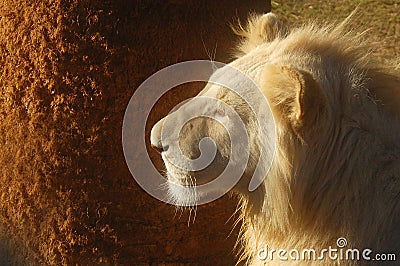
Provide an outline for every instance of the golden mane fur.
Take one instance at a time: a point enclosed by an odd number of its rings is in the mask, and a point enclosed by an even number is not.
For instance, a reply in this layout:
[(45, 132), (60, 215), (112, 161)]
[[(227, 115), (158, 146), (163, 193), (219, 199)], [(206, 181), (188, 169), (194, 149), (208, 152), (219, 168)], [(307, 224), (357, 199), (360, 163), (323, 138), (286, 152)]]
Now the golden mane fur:
[[(338, 237), (346, 237), (350, 247), (363, 249), (367, 247), (378, 252), (395, 252), (399, 258), (400, 242), (400, 153), (400, 77), (397, 61), (389, 66), (383, 66), (375, 60), (367, 41), (367, 31), (358, 33), (351, 29), (351, 16), (339, 25), (325, 25), (309, 24), (290, 30), (272, 14), (251, 16), (246, 27), (239, 26), (235, 31), (242, 39), (237, 49), (237, 59), (256, 50), (265, 50), (271, 61), (281, 67), (271, 67), (264, 71), (261, 88), (269, 101), (277, 122), (278, 146), (273, 165), (263, 184), (263, 189), (254, 192), (262, 195), (242, 196), (240, 207), (243, 223), (239, 245), (244, 247), (241, 259), (250, 264), (261, 264), (255, 252), (266, 245), (274, 249), (311, 248), (321, 249), (330, 245), (334, 246)], [(299, 95), (285, 88), (285, 78), (293, 75), (288, 67), (305, 71), (312, 81), (305, 80), (305, 95), (301, 100)], [(361, 263), (356, 261), (342, 261), (346, 265)], [(329, 263), (337, 265), (339, 261), (326, 261), (324, 265)], [(283, 261), (275, 261), (279, 266)]]
[[(242, 248), (239, 262), (255, 265), (265, 265), (256, 253), (267, 245), (271, 249), (314, 249), (318, 252), (330, 246), (336, 247), (336, 239), (346, 238), (348, 242), (347, 248), (370, 249), (376, 252), (394, 253), (400, 258), (400, 74), (395, 62), (390, 66), (383, 66), (375, 59), (367, 40), (368, 31), (360, 32), (351, 29), (351, 16), (342, 23), (323, 26), (313, 23), (289, 30), (273, 13), (262, 15), (252, 15), (245, 27), (240, 26), (234, 31), (243, 38), (237, 48), (237, 58), (228, 65), (240, 70), (253, 80), (268, 101), (275, 123), (273, 130), (266, 121), (257, 121), (252, 112), (238, 96), (224, 88), (210, 82), (199, 95), (216, 98), (232, 106), (243, 119), (249, 137), (250, 157), (243, 175), (232, 190), (241, 197), (238, 210), (241, 214), (242, 228), (237, 246)], [(167, 178), (176, 182), (187, 183), (194, 180), (198, 184), (207, 182), (229, 159), (229, 136), (214, 124), (203, 120), (189, 121), (179, 137), (180, 144), (185, 153), (196, 159), (197, 141), (206, 136), (213, 137), (220, 156), (209, 172), (191, 172), (174, 167), (168, 160), (168, 156), (182, 157), (169, 148), (163, 150), (162, 154), (167, 170)], [(259, 187), (253, 191), (248, 191), (249, 183), (258, 161), (266, 168), (266, 158), (273, 158), (272, 166)], [(171, 198), (186, 205), (196, 204), (200, 197), (195, 188), (170, 189)], [(190, 101), (168, 116), (174, 124), (184, 117), (186, 110), (206, 109), (219, 114), (216, 104), (192, 105)], [(264, 155), (261, 151), (273, 152), (259, 145), (267, 142), (271, 136), (259, 134), (257, 122), (261, 122), (268, 132), (277, 138), (275, 154)], [(267, 108), (265, 102), (257, 101), (260, 97), (237, 76), (228, 77), (257, 103), (257, 108)], [(161, 133), (165, 118), (152, 127), (151, 144), (162, 150)], [(366, 261), (348, 260), (329, 260), (325, 258), (323, 265), (355, 265)], [(237, 132), (229, 116), (222, 113), (219, 121), (226, 121)], [(216, 71), (214, 77), (222, 78), (228, 69), (224, 67)], [(293, 265), (320, 263), (321, 261), (293, 261)], [(280, 265), (284, 262), (276, 260), (264, 262), (269, 265)], [(234, 144), (242, 150), (248, 147), (240, 142)]]

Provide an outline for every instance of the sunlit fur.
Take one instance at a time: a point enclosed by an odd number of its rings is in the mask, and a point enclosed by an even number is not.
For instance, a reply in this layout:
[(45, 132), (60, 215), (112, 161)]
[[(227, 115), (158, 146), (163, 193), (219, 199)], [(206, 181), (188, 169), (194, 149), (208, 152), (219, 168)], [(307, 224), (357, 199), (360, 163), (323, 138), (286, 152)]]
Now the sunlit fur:
[[(253, 265), (264, 264), (257, 257), (257, 251), (267, 245), (271, 249), (311, 249), (336, 248), (336, 240), (340, 237), (346, 237), (349, 248), (369, 248), (376, 252), (396, 253), (399, 260), (400, 240), (400, 75), (395, 61), (392, 66), (381, 66), (371, 52), (371, 45), (366, 42), (368, 33), (351, 29), (351, 17), (337, 25), (309, 24), (290, 30), (272, 14), (252, 15), (246, 27), (238, 27), (235, 31), (241, 37), (236, 60), (230, 64), (240, 69), (255, 81), (269, 102), (276, 124), (277, 148), (272, 167), (260, 188), (250, 194), (242, 189), (236, 190), (240, 198), (239, 210), (242, 227), (237, 246), (241, 249), (240, 261)], [(330, 265), (354, 265), (365, 261), (333, 261), (327, 260), (316, 264)], [(293, 265), (312, 265), (310, 261), (292, 261)], [(277, 258), (273, 262), (267, 261), (267, 265), (283, 265)], [(251, 145), (251, 154), (258, 155), (257, 145)], [(250, 132), (255, 124), (250, 121), (247, 125)], [(254, 167), (254, 162), (247, 167)]]
[[(336, 249), (336, 239), (343, 236), (347, 239), (350, 247), (363, 249), (367, 247), (377, 252), (395, 252), (399, 258), (400, 242), (399, 219), (400, 209), (400, 76), (396, 61), (392, 66), (380, 66), (373, 57), (366, 42), (368, 32), (358, 33), (350, 30), (351, 17), (339, 25), (322, 25), (310, 24), (289, 31), (273, 14), (261, 16), (252, 16), (246, 29), (239, 33), (243, 38), (238, 50), (238, 59), (244, 55), (264, 53), (269, 65), (264, 72), (260, 86), (270, 102), (277, 124), (278, 148), (272, 168), (264, 182), (264, 192), (261, 209), (247, 208), (250, 202), (243, 195), (241, 208), (243, 223), (241, 240), (244, 250), (241, 259), (250, 264), (261, 264), (256, 255), (257, 250), (266, 246), (277, 249), (312, 248), (318, 250), (331, 246)], [(303, 102), (299, 100), (299, 92), (293, 89), (291, 69), (313, 78), (304, 83)], [(350, 265), (365, 262), (341, 261), (341, 265)], [(282, 261), (276, 260), (267, 265), (282, 265)], [(339, 263), (327, 260), (323, 265)], [(293, 261), (293, 265), (300, 265), (300, 261)], [(275, 34), (275, 38), (271, 38), (271, 33)], [(275, 25), (272, 29), (267, 25)], [(305, 265), (311, 265), (309, 260)]]

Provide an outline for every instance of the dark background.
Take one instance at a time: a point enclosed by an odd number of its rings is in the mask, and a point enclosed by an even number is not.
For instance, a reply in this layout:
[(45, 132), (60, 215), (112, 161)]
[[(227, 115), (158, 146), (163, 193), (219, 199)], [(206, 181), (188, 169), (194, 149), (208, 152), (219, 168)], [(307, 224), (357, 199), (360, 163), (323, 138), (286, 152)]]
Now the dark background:
[[(144, 80), (159, 69), (174, 63), (192, 59), (209, 59), (205, 47), (212, 52), (217, 45), (215, 60), (229, 62), (235, 38), (228, 26), (239, 18), (244, 21), (250, 11), (265, 12), (270, 8), (269, 1), (212, 0), (128, 1), (48, 0), (44, 1), (2, 0), (0, 4), (0, 164), (0, 254), (0, 264), (59, 265), (232, 265), (235, 259), (232, 251), (238, 230), (230, 231), (236, 216), (228, 220), (235, 208), (236, 200), (225, 198), (198, 208), (196, 221), (188, 226), (188, 212), (176, 216), (174, 207), (155, 200), (138, 187), (128, 170), (122, 153), (121, 134), (123, 115), (128, 102), (134, 91)], [(177, 88), (168, 93), (157, 105), (148, 122), (148, 129), (181, 100), (196, 94), (202, 88), (196, 84)], [(148, 150), (157, 167), (161, 167), (161, 159), (150, 149)]]

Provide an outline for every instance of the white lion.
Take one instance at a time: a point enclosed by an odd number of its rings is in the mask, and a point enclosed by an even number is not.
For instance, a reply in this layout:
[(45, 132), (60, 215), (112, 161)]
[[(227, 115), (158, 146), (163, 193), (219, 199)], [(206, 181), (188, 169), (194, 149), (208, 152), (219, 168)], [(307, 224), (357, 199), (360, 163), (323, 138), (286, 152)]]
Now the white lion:
[[(383, 67), (374, 61), (365, 41), (365, 32), (357, 34), (348, 29), (348, 20), (336, 26), (309, 25), (290, 30), (271, 13), (264, 15), (251, 17), (247, 26), (237, 31), (242, 38), (237, 59), (230, 64), (252, 78), (268, 101), (275, 121), (275, 129), (269, 127), (277, 139), (276, 149), (271, 167), (262, 184), (256, 190), (249, 192), (248, 188), (251, 177), (260, 155), (260, 142), (266, 136), (258, 134), (256, 117), (246, 102), (234, 92), (215, 84), (208, 84), (200, 95), (217, 99), (231, 106), (241, 118), (248, 133), (250, 159), (240, 180), (231, 190), (240, 196), (243, 227), (239, 243), (244, 247), (240, 259), (249, 264), (281, 265), (287, 259), (286, 264), (306, 265), (322, 263), (317, 257), (323, 258), (323, 265), (354, 265), (365, 264), (368, 257), (374, 259), (376, 253), (394, 253), (400, 261), (400, 75), (396, 67)], [(167, 117), (177, 122), (187, 112), (193, 109), (209, 109), (219, 122), (208, 119), (193, 119), (186, 123), (179, 135), (179, 147), (182, 151), (178, 154), (176, 148), (168, 146), (169, 138), (161, 140), (161, 133), (166, 117), (153, 126), (151, 134), (151, 144), (160, 150), (166, 166), (168, 180), (183, 185), (204, 184), (217, 177), (229, 162), (231, 145), (228, 133), (237, 126), (236, 122), (228, 123), (232, 118), (220, 110), (217, 104), (209, 104), (189, 101)], [(171, 163), (171, 158), (184, 155), (193, 160), (200, 155), (199, 141), (205, 137), (212, 137), (217, 149), (215, 158), (207, 168), (198, 171), (186, 170)], [(172, 187), (170, 194), (179, 205), (192, 205), (205, 195), (196, 193), (194, 185), (177, 189)], [(302, 249), (316, 249), (316, 258), (301, 259)], [(346, 250), (358, 248), (360, 260), (346, 259)], [(326, 250), (330, 247), (338, 249), (336, 258), (329, 257)], [(341, 237), (348, 241), (346, 247), (336, 242)], [(215, 75), (223, 77), (225, 69), (219, 69)], [(293, 260), (296, 255), (295, 249), (299, 250), (300, 258)], [(228, 125), (228, 130), (221, 125), (221, 121)], [(344, 251), (340, 257), (339, 246)]]

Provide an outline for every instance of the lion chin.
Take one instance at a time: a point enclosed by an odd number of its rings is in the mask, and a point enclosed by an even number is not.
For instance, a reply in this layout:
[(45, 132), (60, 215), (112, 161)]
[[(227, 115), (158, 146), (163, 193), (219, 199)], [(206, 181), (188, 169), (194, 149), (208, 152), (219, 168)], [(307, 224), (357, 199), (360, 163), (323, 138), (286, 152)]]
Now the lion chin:
[[(379, 65), (369, 53), (371, 46), (366, 41), (366, 32), (358, 33), (351, 29), (351, 16), (341, 24), (324, 26), (312, 24), (289, 30), (274, 14), (252, 15), (247, 25), (234, 31), (241, 37), (238, 47), (237, 58), (228, 65), (237, 68), (251, 77), (267, 100), (275, 122), (276, 149), (271, 168), (259, 187), (253, 191), (246, 191), (258, 160), (263, 162), (258, 144), (265, 136), (254, 131), (254, 125), (264, 121), (257, 121), (243, 102), (234, 94), (212, 84), (207, 85), (200, 95), (207, 95), (231, 105), (243, 119), (250, 141), (249, 151), (251, 160), (232, 191), (239, 195), (241, 216), (243, 227), (239, 245), (243, 247), (239, 260), (252, 265), (282, 265), (277, 255), (270, 257), (260, 256), (260, 250), (292, 250), (315, 249), (318, 259), (292, 260), (286, 255), (288, 265), (364, 265), (367, 259), (353, 260), (332, 259), (319, 253), (329, 247), (338, 248), (336, 240), (346, 238), (347, 246), (342, 248), (358, 249), (360, 253), (367, 248), (374, 253), (395, 254), (400, 260), (400, 74), (398, 68)], [(187, 155), (195, 155), (199, 139), (208, 136), (214, 140), (222, 161), (231, 159), (228, 152), (229, 138), (216, 125), (206, 120), (192, 123), (179, 134), (179, 144)], [(177, 177), (166, 162), (170, 195), (179, 206), (193, 206), (211, 191), (198, 191), (195, 185), (207, 179), (207, 174), (183, 172)], [(162, 120), (151, 129), (151, 144), (163, 153), (173, 155), (173, 151), (161, 142)], [(168, 116), (176, 119), (188, 108), (213, 110), (213, 106), (192, 106), (190, 101)], [(215, 110), (217, 120), (231, 126), (234, 133), (236, 126), (229, 117)], [(177, 178), (181, 186), (172, 185)]]
[[(171, 203), (177, 206), (182, 207), (194, 207), (206, 200), (211, 201), (220, 197), (225, 193), (220, 188), (219, 184), (213, 185), (208, 184), (205, 188), (200, 185), (202, 184), (197, 184), (195, 176), (192, 176), (192, 173), (174, 169), (174, 166), (169, 166), (166, 173), (167, 177), (166, 187), (167, 191), (167, 195)], [(166, 161), (166, 165), (168, 165), (167, 160)]]
[(196, 205), (199, 200), (199, 196), (197, 192), (195, 187), (191, 186), (186, 186), (182, 184), (176, 184), (172, 182), (168, 182), (168, 195), (173, 203), (177, 206), (189, 207), (190, 206), (196, 206)]

